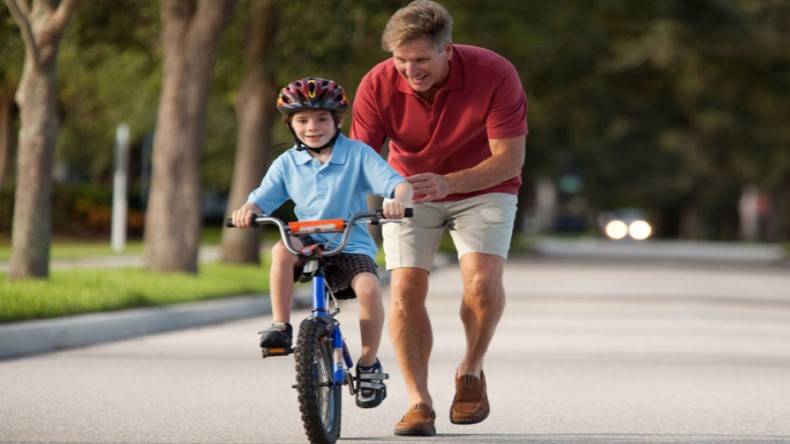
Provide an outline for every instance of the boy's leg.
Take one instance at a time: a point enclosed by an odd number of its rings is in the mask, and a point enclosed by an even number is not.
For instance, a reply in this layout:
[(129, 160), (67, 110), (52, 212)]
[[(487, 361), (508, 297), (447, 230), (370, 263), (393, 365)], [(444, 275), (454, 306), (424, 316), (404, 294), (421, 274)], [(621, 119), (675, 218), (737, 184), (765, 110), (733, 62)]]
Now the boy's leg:
[(351, 286), (357, 296), (359, 303), (359, 318), (362, 348), (361, 357), (359, 363), (366, 367), (375, 365), (382, 336), (385, 314), (379, 281), (377, 276), (367, 271), (356, 275), (352, 280)]
[(261, 331), (260, 345), (263, 350), (264, 357), (288, 354), (292, 345), (293, 331), (289, 321), (294, 288), (294, 269), (299, 262), (298, 258), (286, 250), (281, 240), (272, 248), (272, 264), (270, 272), (270, 297), (272, 309), (273, 323), (268, 329)]
[(386, 397), (386, 386), (383, 381), (388, 377), (383, 373), (383, 368), (377, 357), (377, 353), (380, 345), (385, 315), (378, 276), (370, 272), (359, 272), (352, 278), (351, 287), (356, 295), (359, 302), (359, 317), (362, 347), (362, 354), (357, 363), (356, 372), (357, 381), (356, 404), (362, 408), (374, 408), (381, 404)]
[(272, 248), (272, 263), (270, 271), (270, 294), (272, 309), (272, 314), (274, 322), (279, 322), (288, 323), (290, 320), (290, 314), (294, 288), (294, 269), (298, 263), (298, 258), (287, 250), (281, 240)]

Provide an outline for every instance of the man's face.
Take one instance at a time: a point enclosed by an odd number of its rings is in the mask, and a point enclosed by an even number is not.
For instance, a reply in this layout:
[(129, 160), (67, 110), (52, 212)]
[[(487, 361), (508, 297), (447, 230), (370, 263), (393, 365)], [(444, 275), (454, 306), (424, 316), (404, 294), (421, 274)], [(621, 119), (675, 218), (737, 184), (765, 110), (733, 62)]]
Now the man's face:
[(443, 84), (449, 74), (449, 62), (452, 52), (450, 43), (442, 50), (437, 51), (431, 41), (426, 37), (406, 41), (393, 50), (393, 58), (396, 69), (408, 82), (410, 86), (415, 92), (424, 93), (437, 89)]

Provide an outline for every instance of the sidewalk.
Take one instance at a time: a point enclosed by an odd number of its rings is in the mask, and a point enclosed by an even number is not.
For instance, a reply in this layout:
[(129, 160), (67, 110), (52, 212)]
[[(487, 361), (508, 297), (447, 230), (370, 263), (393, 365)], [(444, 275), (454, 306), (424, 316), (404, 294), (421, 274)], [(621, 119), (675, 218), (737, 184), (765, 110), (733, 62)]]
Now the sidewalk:
[(702, 262), (722, 264), (758, 264), (779, 265), (788, 262), (787, 253), (781, 244), (740, 243), (732, 242), (703, 242), (668, 240), (653, 240), (645, 242), (631, 241), (613, 241), (595, 238), (568, 239), (547, 237), (538, 239), (534, 246), (534, 252), (542, 256), (596, 259), (639, 260), (653, 260), (683, 263), (692, 262)]

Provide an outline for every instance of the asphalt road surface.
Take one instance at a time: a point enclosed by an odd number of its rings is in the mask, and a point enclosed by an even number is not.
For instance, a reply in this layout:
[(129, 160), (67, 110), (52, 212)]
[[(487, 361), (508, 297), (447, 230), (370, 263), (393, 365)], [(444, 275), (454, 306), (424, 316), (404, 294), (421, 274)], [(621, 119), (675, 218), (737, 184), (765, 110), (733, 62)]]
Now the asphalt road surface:
[[(525, 443), (720, 442), (790, 442), (790, 275), (786, 266), (631, 260), (512, 259), (505, 270), (508, 305), (485, 364), (493, 413), (483, 424), (465, 426), (451, 425), (448, 416), (453, 393), (453, 373), (463, 351), (463, 333), (458, 315), (460, 284), (457, 266), (448, 266), (433, 273), (430, 306), (435, 337), (430, 382), (438, 417), (436, 437), (421, 440), (392, 436), (393, 427), (409, 407), (387, 335), (379, 357), (390, 374), (388, 399), (378, 409), (360, 410), (346, 393), (341, 442)], [(0, 361), (0, 442), (265, 443), (305, 443), (294, 389), (293, 361), (290, 357), (260, 359), (256, 332), (271, 321), (264, 317), (19, 359)], [(345, 302), (341, 319), (353, 352), (359, 349), (355, 304)], [(305, 311), (297, 311), (293, 318), (305, 317)]]

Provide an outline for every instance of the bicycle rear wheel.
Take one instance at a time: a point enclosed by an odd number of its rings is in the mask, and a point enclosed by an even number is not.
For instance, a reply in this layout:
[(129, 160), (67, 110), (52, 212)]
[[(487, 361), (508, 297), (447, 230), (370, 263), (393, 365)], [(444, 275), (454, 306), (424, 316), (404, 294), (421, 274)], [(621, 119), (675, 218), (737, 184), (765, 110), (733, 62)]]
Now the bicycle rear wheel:
[(298, 397), (302, 419), (306, 434), (311, 443), (334, 443), (340, 435), (341, 417), (341, 385), (333, 383), (332, 344), (330, 330), (326, 324), (318, 319), (308, 318), (301, 324), (298, 336), (298, 347), (295, 352)]

